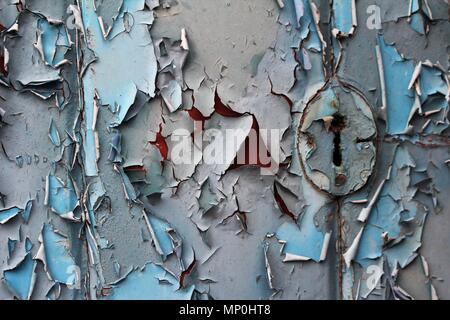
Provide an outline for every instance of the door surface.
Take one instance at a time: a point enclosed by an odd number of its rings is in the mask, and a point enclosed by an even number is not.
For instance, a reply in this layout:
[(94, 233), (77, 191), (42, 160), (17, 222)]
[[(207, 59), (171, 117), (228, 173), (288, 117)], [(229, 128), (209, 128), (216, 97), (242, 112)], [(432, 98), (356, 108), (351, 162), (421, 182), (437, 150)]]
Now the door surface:
[(0, 145), (0, 299), (450, 299), (450, 248), (449, 59), (450, 38), (449, 5), (446, 0), (77, 0), (0, 0)]

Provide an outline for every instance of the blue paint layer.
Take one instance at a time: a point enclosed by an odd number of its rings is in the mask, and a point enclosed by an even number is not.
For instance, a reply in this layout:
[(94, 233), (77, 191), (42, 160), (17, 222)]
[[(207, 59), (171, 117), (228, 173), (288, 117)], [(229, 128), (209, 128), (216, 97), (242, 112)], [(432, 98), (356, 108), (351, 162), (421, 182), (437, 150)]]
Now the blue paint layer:
[(78, 205), (78, 197), (76, 193), (75, 188), (71, 179), (69, 178), (65, 186), (58, 177), (49, 174), (48, 179), (48, 204), (52, 209), (55, 213), (63, 217), (73, 219), (73, 211)]
[(10, 207), (12, 208), (2, 209), (0, 211), (0, 224), (4, 224), (19, 214), (19, 213), (23, 210), (17, 207)]
[(69, 48), (71, 44), (65, 27), (63, 24), (51, 24), (48, 20), (44, 19), (40, 19), (38, 22), (38, 27), (41, 33), (41, 37), (42, 49), (45, 62), (50, 66), (55, 67), (62, 62), (63, 62), (65, 54)]
[(194, 289), (194, 285), (186, 288), (180, 288), (179, 280), (162, 267), (149, 262), (142, 271), (138, 270), (133, 271), (124, 279), (117, 284), (114, 288), (112, 294), (107, 297), (107, 299), (114, 300), (187, 300), (191, 299)]
[(75, 285), (78, 280), (76, 272), (78, 268), (70, 252), (69, 242), (67, 238), (56, 232), (53, 229), (49, 224), (45, 224), (42, 231), (42, 239), (44, 247), (46, 267), (52, 279), (56, 282), (68, 285)]
[(406, 133), (409, 124), (410, 114), (414, 104), (415, 94), (413, 89), (408, 89), (409, 83), (412, 77), (414, 70), (414, 66), (412, 61), (404, 60), (397, 51), (394, 46), (386, 44), (382, 35), (379, 35), (378, 42), (381, 52), (384, 70), (387, 104), (387, 132), (390, 134), (402, 134)]
[(333, 8), (335, 27), (337, 29), (341, 32), (348, 34), (350, 33), (353, 27), (353, 20), (352, 15), (353, 17), (352, 6), (353, 0), (333, 0)]
[(9, 270), (5, 270), (3, 274), (4, 280), (8, 287), (18, 298), (22, 300), (29, 300), (33, 290), (35, 279), (35, 271), (37, 263), (36, 261), (32, 259), (31, 253), (28, 253), (22, 261), (14, 268)]
[(18, 241), (13, 239), (8, 238), (8, 244), (7, 242), (8, 248), (8, 257), (11, 258), (13, 253), (14, 253), (16, 246)]
[(412, 0), (411, 15), (410, 20), (409, 22), (412, 28), (412, 29), (421, 34), (425, 34), (424, 20), (422, 15), (420, 12), (419, 0)]
[(48, 134), (51, 141), (55, 146), (59, 147), (61, 144), (60, 136), (56, 126), (53, 120), (54, 119), (51, 119), (49, 129), (49, 134)]
[(310, 213), (311, 214), (306, 213), (302, 220), (302, 228), (300, 229), (298, 225), (293, 222), (287, 222), (281, 225), (276, 232), (277, 239), (286, 242), (283, 249), (284, 254), (288, 253), (294, 255), (309, 258), (319, 263), (324, 241), (324, 234), (315, 227), (314, 221), (314, 214)]
[(33, 200), (29, 199), (31, 200), (28, 200), (22, 213), (22, 217), (25, 222), (25, 223), (29, 223), (28, 222), (30, 218), (32, 208), (33, 204)]
[(301, 39), (308, 39), (307, 49), (313, 49), (317, 51), (322, 51), (322, 45), (317, 29), (312, 12), (311, 7), (310, 0), (294, 0), (295, 11), (297, 19), (297, 26), (300, 31), (300, 35)]
[(153, 215), (148, 215), (151, 226), (155, 237), (154, 241), (157, 242), (162, 255), (165, 258), (170, 255), (173, 251), (172, 239), (169, 235), (168, 231), (172, 229), (169, 223)]

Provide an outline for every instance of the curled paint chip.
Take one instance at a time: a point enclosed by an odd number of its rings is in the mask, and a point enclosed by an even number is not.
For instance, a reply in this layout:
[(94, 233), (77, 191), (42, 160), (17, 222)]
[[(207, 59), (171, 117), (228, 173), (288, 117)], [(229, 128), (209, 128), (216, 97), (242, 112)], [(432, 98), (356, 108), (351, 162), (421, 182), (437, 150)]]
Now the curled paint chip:
[(30, 218), (31, 213), (33, 204), (33, 200), (31, 199), (29, 200), (28, 200), (22, 213), (22, 217), (26, 224), (28, 222)]
[(277, 229), (276, 234), (277, 239), (284, 245), (282, 250), (285, 255), (284, 262), (313, 260), (319, 262), (325, 259), (328, 247), (328, 243), (330, 239), (330, 233), (323, 234), (323, 233), (315, 228), (314, 223), (305, 223), (304, 228), (306, 228), (301, 230), (294, 222), (286, 222)]
[(41, 260), (50, 279), (58, 283), (67, 285), (70, 288), (79, 288), (80, 282), (80, 270), (70, 252), (70, 243), (67, 237), (54, 230), (50, 224), (44, 224), (39, 238), (40, 246), (36, 255), (35, 258)]
[(385, 84), (381, 87), (385, 88), (386, 103), (387, 119), (387, 131), (391, 134), (403, 134), (407, 132), (409, 127), (409, 122), (415, 110), (413, 109), (415, 100), (415, 91), (409, 88), (409, 82), (413, 75), (414, 67), (412, 62), (403, 59), (397, 51), (394, 46), (387, 44), (381, 34), (378, 38), (378, 46), (382, 62), (382, 70), (380, 66), (380, 70), (385, 77), (381, 77), (381, 81)]
[(59, 178), (54, 175), (47, 175), (46, 186), (46, 191), (45, 204), (49, 206), (53, 212), (57, 214), (63, 218), (71, 220), (80, 220), (74, 216), (74, 212), (75, 208), (77, 208), (79, 204), (78, 196), (76, 192), (75, 186), (70, 176), (65, 184), (60, 178)]
[(356, 7), (355, 0), (334, 0), (332, 4), (334, 23), (333, 34), (336, 37), (346, 37), (353, 34), (357, 24), (356, 17)]
[(152, 263), (147, 263), (142, 270), (135, 270), (130, 273), (122, 280), (115, 284), (114, 284), (112, 293), (105, 299), (114, 300), (191, 300), (195, 288), (193, 285), (185, 288), (181, 288), (177, 278), (160, 266)]
[(0, 209), (0, 224), (4, 224), (8, 222), (8, 221), (12, 219), (16, 216), (21, 212), (23, 211), (21, 208), (17, 207), (10, 207), (12, 208)]
[[(144, 216), (151, 235), (157, 251), (163, 258), (165, 260), (170, 254), (174, 253), (181, 259), (183, 254), (180, 253), (182, 242), (174, 230), (167, 221), (157, 217), (155, 215), (144, 212)], [(182, 261), (180, 260), (181, 263), (181, 268), (184, 269)]]
[(5, 282), (9, 289), (13, 292), (15, 296), (22, 300), (29, 300), (33, 292), (34, 286), (36, 279), (36, 269), (37, 263), (32, 257), (31, 253), (27, 253), (23, 260), (18, 263), (14, 268), (3, 271), (3, 277)]
[(40, 53), (43, 60), (49, 65), (55, 68), (63, 64), (69, 62), (64, 57), (71, 45), (71, 41), (65, 25), (62, 23), (50, 22), (46, 19), (40, 19), (37, 24), (39, 32), (37, 42), (35, 46)]
[(50, 122), (48, 135), (51, 141), (55, 146), (59, 147), (61, 144), (60, 136), (57, 128), (53, 119), (53, 117)]

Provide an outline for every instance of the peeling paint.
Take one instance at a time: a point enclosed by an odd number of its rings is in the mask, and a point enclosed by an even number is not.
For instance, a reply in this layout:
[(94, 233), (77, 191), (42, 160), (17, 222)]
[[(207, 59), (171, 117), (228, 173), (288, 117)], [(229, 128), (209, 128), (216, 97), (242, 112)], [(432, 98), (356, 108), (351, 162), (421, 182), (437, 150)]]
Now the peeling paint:
[(66, 0), (62, 1), (0, 0), (0, 228), (0, 271), (0, 299), (348, 299), (448, 299), (449, 257), (444, 254), (449, 242), (449, 103), (450, 99), (448, 2), (439, 0), (382, 1), (378, 0), (246, 0), (213, 1), (209, 0)]

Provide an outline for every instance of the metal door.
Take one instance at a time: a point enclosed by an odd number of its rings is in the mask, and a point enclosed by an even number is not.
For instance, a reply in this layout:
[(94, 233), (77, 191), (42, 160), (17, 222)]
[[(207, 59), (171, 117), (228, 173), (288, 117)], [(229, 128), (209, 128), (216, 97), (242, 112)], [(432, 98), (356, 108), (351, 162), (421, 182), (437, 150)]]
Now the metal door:
[(0, 299), (449, 299), (450, 264), (449, 52), (450, 44), (449, 3), (445, 0), (73, 0), (1, 0), (0, 5), (0, 117), (0, 244)]

